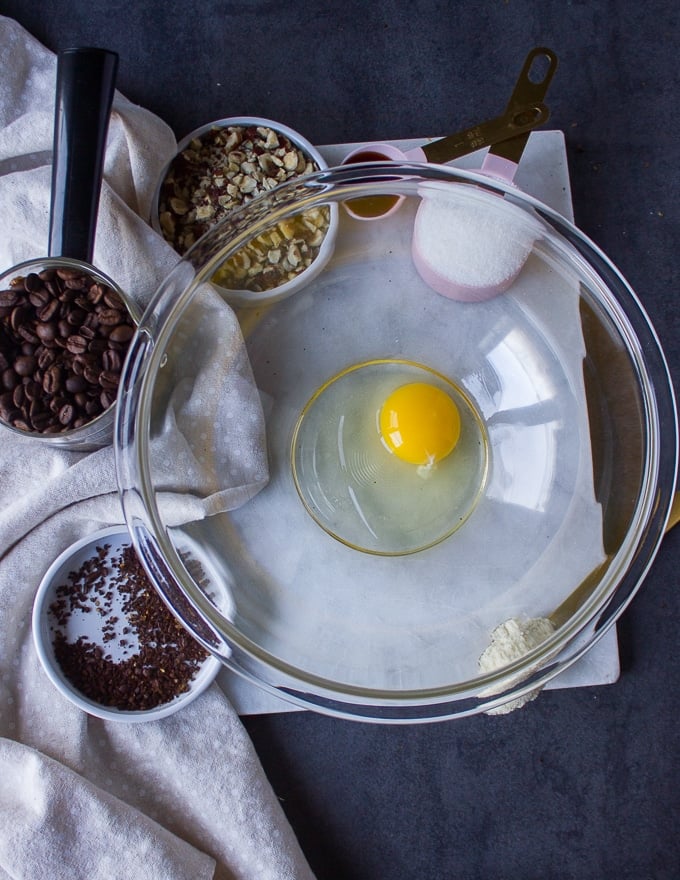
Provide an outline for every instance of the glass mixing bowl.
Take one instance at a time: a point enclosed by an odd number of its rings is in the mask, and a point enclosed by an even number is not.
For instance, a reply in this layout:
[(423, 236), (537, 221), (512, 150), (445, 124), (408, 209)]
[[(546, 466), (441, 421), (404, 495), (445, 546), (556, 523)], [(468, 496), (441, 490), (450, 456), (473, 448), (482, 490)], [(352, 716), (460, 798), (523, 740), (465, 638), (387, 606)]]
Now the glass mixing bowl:
[[(431, 720), (494, 709), (541, 686), (584, 654), (616, 620), (639, 587), (660, 543), (675, 484), (678, 445), (674, 396), (663, 354), (644, 310), (623, 277), (602, 252), (562, 216), (513, 188), (475, 173), (430, 165), (378, 163), (325, 170), (272, 191), (224, 221), (196, 244), (161, 286), (140, 324), (123, 373), (116, 420), (116, 457), (123, 508), (136, 549), (159, 591), (192, 633), (233, 671), (298, 705), (346, 717), (400, 722)], [(404, 198), (398, 211), (373, 222), (358, 221), (341, 209), (335, 252), (321, 274), (287, 300), (232, 308), (209, 282), (216, 270), (251, 239), (307, 209), (363, 198), (364, 213), (396, 196)], [(460, 409), (460, 438), (453, 449), (436, 435), (433, 455), (422, 461), (399, 453), (429, 443), (422, 386), (437, 386)], [(419, 224), (418, 254), (475, 288), (475, 271), (497, 283), (508, 265), (514, 272), (489, 295), (450, 299), (426, 283), (414, 260), (414, 230)], [(500, 623), (548, 620), (542, 639), (490, 669), (479, 662)], [(386, 426), (392, 391), (415, 383), (416, 398), (394, 410), (407, 445)], [(419, 223), (433, 191), (446, 203), (437, 222)], [(254, 480), (248, 463), (259, 456), (268, 466), (268, 482)], [(455, 231), (455, 213), (462, 205), (466, 229)], [(237, 357), (242, 333), (247, 359)]]

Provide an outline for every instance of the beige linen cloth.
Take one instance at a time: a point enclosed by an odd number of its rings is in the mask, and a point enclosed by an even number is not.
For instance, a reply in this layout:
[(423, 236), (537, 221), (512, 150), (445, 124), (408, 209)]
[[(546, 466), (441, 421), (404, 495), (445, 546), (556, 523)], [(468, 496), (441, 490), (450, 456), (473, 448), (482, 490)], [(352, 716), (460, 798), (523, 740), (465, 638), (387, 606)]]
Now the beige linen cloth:
[[(111, 447), (89, 454), (61, 452), (0, 430), (0, 878), (137, 878), (165, 880), (217, 878), (276, 880), (311, 880), (312, 875), (237, 715), (216, 685), (180, 713), (161, 721), (131, 725), (105, 722), (82, 713), (58, 694), (41, 670), (32, 642), (30, 624), (32, 603), (39, 581), (53, 559), (73, 541), (105, 525), (122, 522)], [(51, 151), (56, 64), (55, 57), (13, 21), (0, 17), (0, 50), (5, 61), (0, 79), (0, 202), (4, 226), (0, 240), (0, 265), (6, 269), (25, 259), (44, 256), (47, 248)], [(111, 120), (94, 262), (143, 305), (178, 258), (141, 218), (147, 218), (156, 178), (176, 147), (171, 131), (151, 114), (117, 94)], [(258, 485), (260, 462), (254, 461), (252, 478)]]

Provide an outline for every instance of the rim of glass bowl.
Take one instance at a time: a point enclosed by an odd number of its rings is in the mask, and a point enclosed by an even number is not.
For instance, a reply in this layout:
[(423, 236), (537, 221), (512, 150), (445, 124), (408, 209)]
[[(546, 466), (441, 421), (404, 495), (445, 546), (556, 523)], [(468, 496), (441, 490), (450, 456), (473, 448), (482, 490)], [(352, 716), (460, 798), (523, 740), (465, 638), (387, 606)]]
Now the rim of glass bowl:
[[(677, 470), (677, 416), (671, 377), (657, 335), (638, 297), (610, 259), (577, 227), (548, 206), (508, 185), (476, 172), (418, 163), (368, 163), (327, 169), (272, 190), (226, 220), (197, 242), (160, 286), (140, 323), (124, 368), (116, 416), (115, 449), (120, 496), (130, 534), (143, 564), (168, 605), (189, 605), (201, 620), (201, 632), (191, 631), (231, 669), (265, 690), (302, 707), (341, 717), (392, 723), (432, 721), (484, 712), (539, 688), (577, 660), (610, 629), (637, 592), (658, 550), (671, 506)], [(506, 197), (539, 219), (552, 248), (579, 268), (627, 346), (627, 354), (637, 374), (642, 401), (645, 454), (643, 481), (625, 539), (608, 565), (576, 612), (546, 641), (510, 665), (467, 681), (425, 690), (386, 691), (337, 683), (283, 662), (240, 634), (214, 607), (188, 575), (168, 537), (152, 494), (145, 440), (155, 367), (178, 319), (189, 304), (196, 288), (211, 277), (215, 264), (274, 219), (273, 215), (299, 209), (306, 201), (320, 204), (331, 198), (339, 202), (361, 195), (409, 193), (413, 181), (443, 180), (473, 185)]]
[[(68, 430), (55, 434), (47, 434), (34, 431), (25, 431), (15, 427), (0, 418), (0, 426), (18, 436), (61, 448), (79, 451), (91, 451), (108, 445), (112, 442), (114, 426), (114, 413), (118, 404), (115, 400), (107, 409), (81, 427)], [(100, 280), (115, 291), (120, 297), (137, 328), (141, 319), (141, 310), (119, 285), (105, 273), (88, 263), (74, 258), (59, 256), (47, 256), (26, 260), (0, 273), (0, 286), (11, 279), (29, 271), (34, 271), (38, 267), (73, 267)]]

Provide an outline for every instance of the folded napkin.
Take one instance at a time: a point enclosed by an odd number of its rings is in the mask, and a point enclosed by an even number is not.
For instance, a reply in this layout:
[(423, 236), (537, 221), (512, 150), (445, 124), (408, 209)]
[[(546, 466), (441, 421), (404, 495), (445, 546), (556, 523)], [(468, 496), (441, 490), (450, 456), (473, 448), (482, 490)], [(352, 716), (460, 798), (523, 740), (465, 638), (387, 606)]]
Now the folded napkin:
[[(131, 725), (106, 722), (84, 714), (61, 697), (42, 672), (31, 640), (30, 615), (37, 584), (54, 558), (72, 542), (106, 525), (122, 522), (111, 447), (88, 454), (61, 451), (0, 430), (0, 877), (101, 878), (266, 878), (311, 880), (311, 873), (236, 713), (216, 685), (181, 712), (162, 721)], [(3, 234), (0, 240), (0, 266), (6, 269), (25, 259), (44, 256), (47, 249), (56, 58), (14, 22), (0, 16), (0, 46), (7, 63), (0, 81), (0, 202), (3, 206)], [(177, 146), (173, 134), (160, 120), (117, 94), (114, 100), (93, 262), (144, 307), (159, 282), (177, 262), (177, 256), (146, 223), (157, 177)], [(204, 515), (243, 503), (266, 479), (260, 446), (252, 444), (251, 467), (240, 470), (233, 490), (185, 511), (177, 501), (174, 517)], [(228, 307), (216, 302), (214, 308), (221, 311), (221, 333), (230, 332), (230, 344), (241, 367), (231, 394), (251, 395), (238, 325)], [(205, 499), (204, 473), (190, 458), (183, 485), (170, 485), (178, 499), (193, 487)], [(174, 419), (192, 419), (190, 399), (178, 401)], [(205, 383), (215, 380), (208, 369)]]

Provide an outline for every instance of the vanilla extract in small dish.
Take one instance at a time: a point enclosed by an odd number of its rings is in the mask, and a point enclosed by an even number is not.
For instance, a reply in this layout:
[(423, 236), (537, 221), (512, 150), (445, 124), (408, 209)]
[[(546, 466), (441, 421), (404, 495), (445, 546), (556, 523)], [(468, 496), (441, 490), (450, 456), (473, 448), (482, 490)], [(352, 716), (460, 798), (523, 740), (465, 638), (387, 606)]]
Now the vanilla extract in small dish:
[[(358, 219), (375, 219), (387, 216), (401, 201), (399, 196), (387, 194), (376, 194), (363, 196), (349, 200), (344, 204), (350, 215)], [(345, 160), (346, 164), (381, 161), (385, 161), (385, 155), (371, 150), (363, 150), (353, 154)]]
[(468, 519), (480, 498), (488, 470), (488, 443), (485, 427), (472, 401), (463, 389), (429, 367), (404, 360), (384, 359), (355, 364), (320, 387), (304, 408), (295, 428), (292, 444), (292, 469), (297, 491), (307, 511), (329, 534), (352, 548), (379, 555), (404, 555), (428, 548), (452, 534)]

